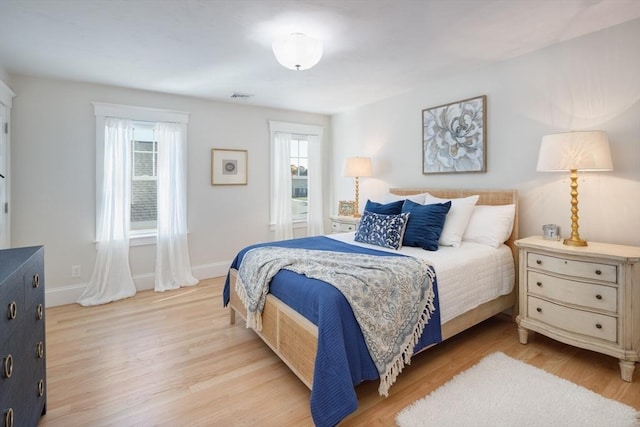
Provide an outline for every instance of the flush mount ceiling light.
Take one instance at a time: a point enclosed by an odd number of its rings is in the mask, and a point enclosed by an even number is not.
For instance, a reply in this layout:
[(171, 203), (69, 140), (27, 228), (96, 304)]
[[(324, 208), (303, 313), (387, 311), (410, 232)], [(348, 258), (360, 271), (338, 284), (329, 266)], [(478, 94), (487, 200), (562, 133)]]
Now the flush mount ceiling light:
[(306, 70), (312, 67), (318, 63), (323, 53), (323, 47), (320, 41), (300, 33), (294, 33), (277, 40), (272, 43), (272, 49), (276, 58), (280, 64), (289, 69), (294, 70)]

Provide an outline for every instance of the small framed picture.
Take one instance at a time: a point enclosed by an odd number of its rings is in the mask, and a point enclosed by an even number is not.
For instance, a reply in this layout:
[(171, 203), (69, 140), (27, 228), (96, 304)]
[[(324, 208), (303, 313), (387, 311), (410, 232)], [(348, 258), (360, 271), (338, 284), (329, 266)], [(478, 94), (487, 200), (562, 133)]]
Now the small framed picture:
[(355, 210), (355, 202), (353, 201), (339, 201), (339, 205), (338, 214), (340, 216), (354, 216)]
[(543, 230), (543, 238), (549, 240), (560, 240), (560, 235), (559, 228), (557, 225), (553, 224), (546, 224), (542, 226)]
[(212, 185), (247, 185), (247, 172), (248, 154), (247, 150), (225, 149), (221, 149), (213, 148), (211, 155), (211, 181)]

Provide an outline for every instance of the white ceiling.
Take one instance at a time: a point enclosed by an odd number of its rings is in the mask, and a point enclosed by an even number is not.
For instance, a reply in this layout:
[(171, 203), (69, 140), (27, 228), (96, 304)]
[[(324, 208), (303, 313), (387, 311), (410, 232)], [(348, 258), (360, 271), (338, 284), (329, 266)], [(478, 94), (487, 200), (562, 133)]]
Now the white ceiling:
[[(464, 69), (472, 69), (527, 53), (553, 44), (640, 17), (640, 0), (265, 0), (0, 0), (0, 64), (6, 72), (99, 83), (241, 103), (330, 114), (343, 111), (410, 90), (427, 82)], [(278, 65), (271, 51), (271, 41), (277, 37), (292, 32), (302, 32), (324, 41), (324, 54), (318, 65), (307, 71), (292, 71)], [(231, 100), (232, 92), (253, 94), (251, 99)]]

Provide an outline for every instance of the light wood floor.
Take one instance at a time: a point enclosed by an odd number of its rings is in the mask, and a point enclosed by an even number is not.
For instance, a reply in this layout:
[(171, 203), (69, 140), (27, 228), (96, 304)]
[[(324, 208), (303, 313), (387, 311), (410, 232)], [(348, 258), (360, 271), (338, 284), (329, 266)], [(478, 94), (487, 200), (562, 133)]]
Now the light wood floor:
[[(46, 328), (48, 395), (47, 413), (41, 420), (40, 427), (70, 426), (312, 426), (309, 408), (309, 391), (252, 331), (239, 322), (233, 326), (229, 326), (228, 311), (221, 303), (222, 279), (210, 279), (194, 287), (164, 293), (142, 292), (132, 298), (102, 306), (86, 308), (76, 304), (46, 309)], [(377, 395), (377, 381), (362, 384), (357, 388), (360, 404), (359, 410), (340, 425), (393, 426), (396, 413), (407, 405), (422, 397), (492, 352), (500, 351), (640, 410), (640, 368), (636, 369), (632, 384), (620, 380), (617, 359), (565, 345), (533, 333), (528, 345), (519, 344), (515, 325), (506, 316), (491, 319), (415, 357), (391, 388), (389, 398), (383, 399)]]

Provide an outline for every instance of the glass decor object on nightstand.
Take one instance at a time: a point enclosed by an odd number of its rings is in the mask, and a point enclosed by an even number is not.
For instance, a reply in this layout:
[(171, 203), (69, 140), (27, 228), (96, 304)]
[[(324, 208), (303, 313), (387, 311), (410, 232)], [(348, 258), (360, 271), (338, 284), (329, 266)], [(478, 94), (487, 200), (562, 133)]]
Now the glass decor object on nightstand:
[(547, 240), (553, 240), (557, 241), (561, 239), (560, 238), (559, 226), (555, 224), (546, 224), (542, 226), (543, 232), (543, 238)]

